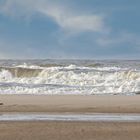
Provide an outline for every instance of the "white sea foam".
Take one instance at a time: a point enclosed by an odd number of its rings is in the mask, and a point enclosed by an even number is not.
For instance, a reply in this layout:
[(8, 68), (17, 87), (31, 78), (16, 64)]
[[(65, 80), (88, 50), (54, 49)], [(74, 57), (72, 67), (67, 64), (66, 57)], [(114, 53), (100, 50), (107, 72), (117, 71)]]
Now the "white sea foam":
[(11, 73), (7, 70), (2, 70), (0, 73), (0, 81), (8, 81), (12, 80), (13, 77)]
[(22, 72), (28, 72), (28, 69), (33, 68), (33, 71), (30, 71), (31, 75), (34, 71), (38, 70), (38, 67), (33, 67), (29, 66), (23, 67), (22, 68), (20, 72), (21, 76), (16, 77), (18, 76), (12, 74), (10, 71), (6, 70), (2, 70), (0, 73), (0, 93), (3, 94), (58, 94), (71, 94), (92, 95), (111, 94), (132, 95), (139, 92), (140, 90), (140, 72), (136, 70), (124, 68), (114, 67), (103, 67), (99, 68), (98, 66), (97, 68), (74, 66), (76, 65), (69, 65), (71, 66), (60, 67), (56, 67), (42, 68), (40, 72), (39, 70), (38, 73), (35, 77), (34, 75), (26, 76), (26, 74), (23, 75)]
[(29, 65), (25, 63), (23, 65), (19, 65), (15, 66), (18, 68), (22, 68), (35, 69), (42, 69), (44, 68), (36, 65)]

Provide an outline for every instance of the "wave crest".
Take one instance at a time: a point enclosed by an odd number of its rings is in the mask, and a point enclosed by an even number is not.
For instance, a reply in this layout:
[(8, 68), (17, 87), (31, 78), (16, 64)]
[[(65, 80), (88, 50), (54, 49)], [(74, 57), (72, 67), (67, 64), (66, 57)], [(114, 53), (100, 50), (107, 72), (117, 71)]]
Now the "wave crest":
[(5, 90), (19, 92), (36, 93), (43, 92), (41, 93), (50, 94), (57, 93), (59, 94), (67, 92), (71, 93), (82, 94), (119, 94), (134, 93), (138, 93), (140, 90), (140, 73), (139, 71), (131, 70), (126, 70), (114, 67), (95, 68), (83, 67), (77, 67), (73, 65), (71, 65), (67, 67), (53, 67), (41, 69), (25, 68), (18, 67), (12, 68), (2, 68), (1, 66), (0, 75), (0, 92)]

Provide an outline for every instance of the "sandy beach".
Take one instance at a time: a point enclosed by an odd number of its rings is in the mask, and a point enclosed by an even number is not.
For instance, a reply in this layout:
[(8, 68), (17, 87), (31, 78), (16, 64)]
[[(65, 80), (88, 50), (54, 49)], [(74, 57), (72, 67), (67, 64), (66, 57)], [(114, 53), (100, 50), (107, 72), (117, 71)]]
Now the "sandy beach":
[(0, 106), (0, 112), (85, 112), (112, 113), (140, 113), (140, 96), (92, 96), (76, 96), (71, 95), (63, 96), (46, 96), (40, 95), (42, 96), (26, 95), (0, 95), (0, 102), (4, 104)]
[[(47, 140), (45, 139), (54, 140), (63, 140), (67, 139), (72, 140), (105, 140), (103, 139), (112, 140), (140, 140), (140, 122), (81, 122), (72, 122), (56, 121), (58, 122), (52, 121), (45, 121), (41, 122), (37, 121), (25, 122), (9, 122), (3, 121), (5, 122), (0, 122), (0, 139), (5, 140), (20, 140), (18, 139), (25, 140)], [(140, 96), (71, 96), (43, 96), (21, 95), (0, 95), (0, 102), (4, 104), (0, 106), (0, 112), (59, 112), (71, 112), (80, 113), (84, 112), (113, 113), (140, 113)]]
[(140, 123), (113, 123), (93, 122), (94, 123), (88, 122), (0, 122), (0, 139), (3, 140), (94, 140), (139, 140), (140, 138)]

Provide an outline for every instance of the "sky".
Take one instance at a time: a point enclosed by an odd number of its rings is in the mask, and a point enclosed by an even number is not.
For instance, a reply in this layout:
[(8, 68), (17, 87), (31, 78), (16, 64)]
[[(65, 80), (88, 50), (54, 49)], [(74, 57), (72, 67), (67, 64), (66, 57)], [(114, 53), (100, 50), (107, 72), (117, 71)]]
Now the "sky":
[(48, 58), (61, 59), (140, 59), (140, 0), (0, 0), (0, 59), (44, 59)]

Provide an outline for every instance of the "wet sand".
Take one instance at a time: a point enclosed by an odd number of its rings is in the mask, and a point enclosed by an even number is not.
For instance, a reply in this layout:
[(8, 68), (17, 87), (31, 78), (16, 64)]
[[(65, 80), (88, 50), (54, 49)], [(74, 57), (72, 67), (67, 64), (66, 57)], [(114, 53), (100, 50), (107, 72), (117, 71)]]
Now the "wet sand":
[(47, 96), (21, 95), (0, 95), (0, 102), (4, 104), (0, 106), (0, 112), (79, 112), (84, 112), (103, 113), (140, 113), (140, 97), (139, 95), (135, 96), (72, 96), (74, 95), (68, 96), (70, 95), (64, 96)]
[(88, 122), (0, 122), (0, 140), (91, 140), (95, 139), (96, 140), (139, 140), (140, 138), (140, 123), (115, 123), (93, 122), (94, 123)]
[[(79, 122), (49, 121), (45, 121), (41, 122), (37, 121), (16, 122), (0, 121), (0, 140), (48, 140), (94, 140), (92, 139), (99, 140), (140, 140), (140, 122)], [(0, 105), (0, 112), (75, 112), (79, 113), (83, 112), (102, 113), (140, 113), (140, 96), (42, 96), (20, 95), (0, 95), (0, 101), (4, 105)]]

